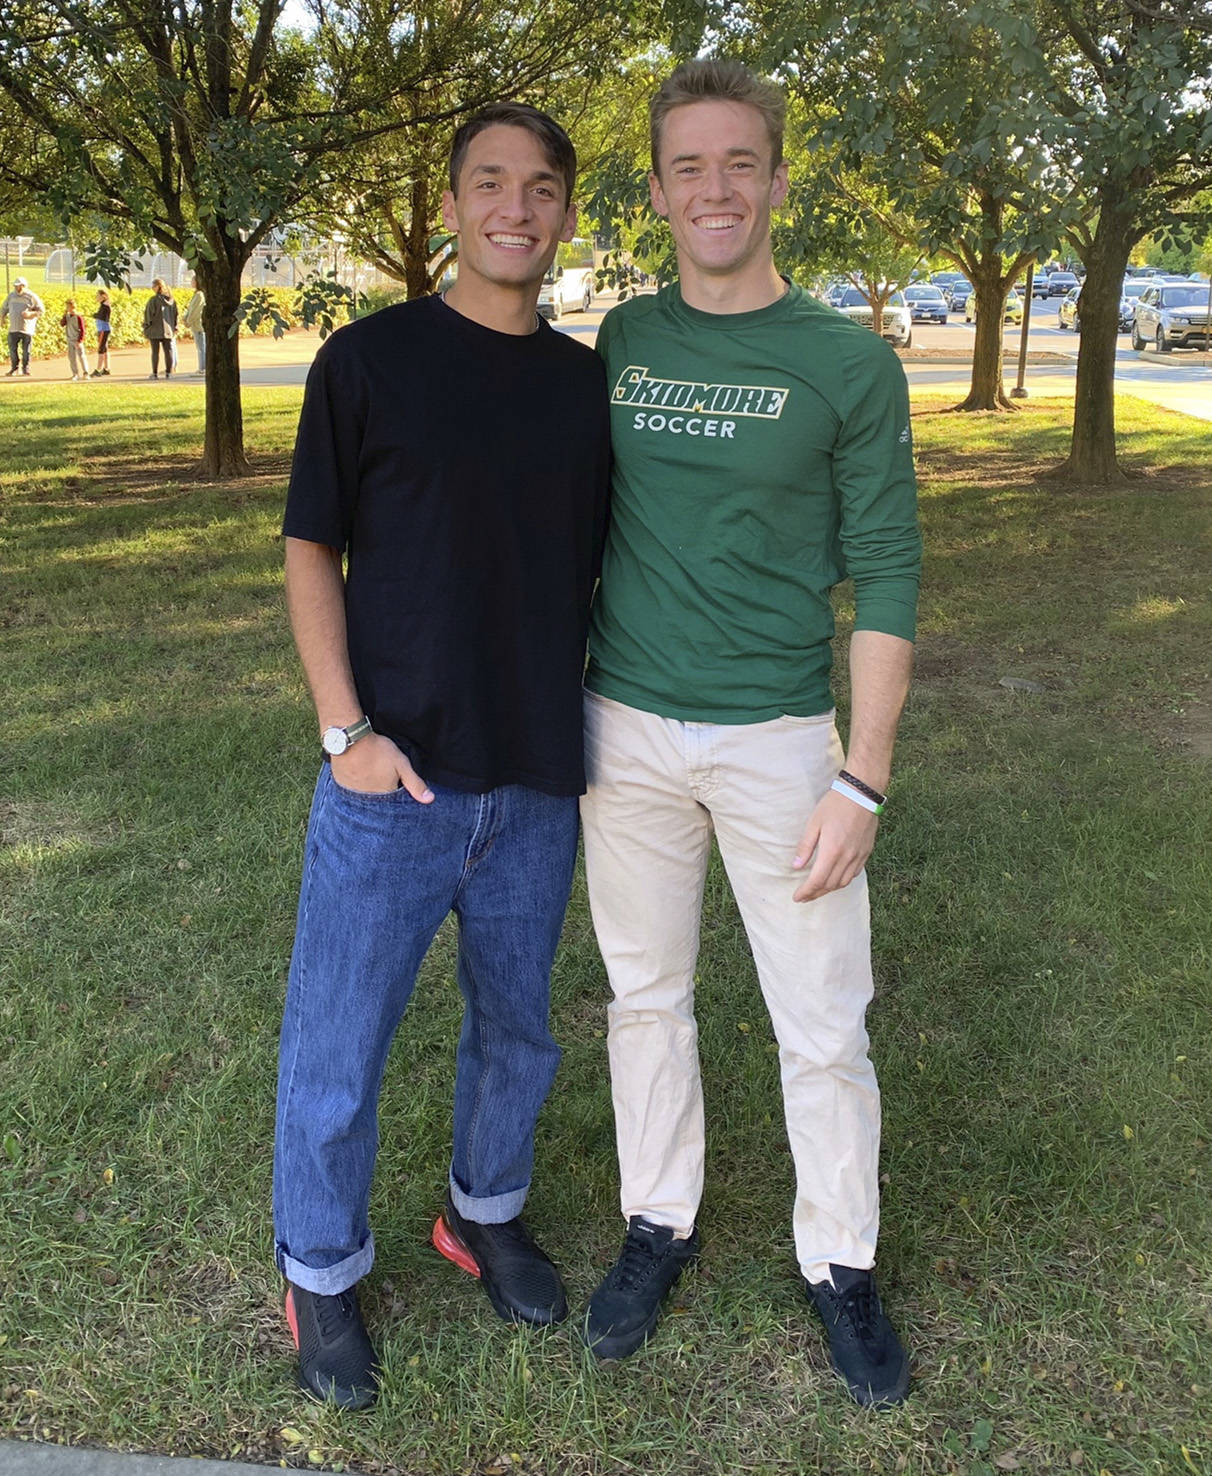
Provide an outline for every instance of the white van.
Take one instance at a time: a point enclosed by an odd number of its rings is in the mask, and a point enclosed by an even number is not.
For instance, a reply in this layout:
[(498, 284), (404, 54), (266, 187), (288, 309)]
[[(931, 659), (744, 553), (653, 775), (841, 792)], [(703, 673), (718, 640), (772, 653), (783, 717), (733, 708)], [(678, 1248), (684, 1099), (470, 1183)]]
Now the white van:
[(584, 238), (576, 238), (559, 244), (556, 256), (541, 284), (537, 307), (540, 314), (557, 321), (565, 312), (588, 311), (594, 296), (595, 271), (592, 242)]

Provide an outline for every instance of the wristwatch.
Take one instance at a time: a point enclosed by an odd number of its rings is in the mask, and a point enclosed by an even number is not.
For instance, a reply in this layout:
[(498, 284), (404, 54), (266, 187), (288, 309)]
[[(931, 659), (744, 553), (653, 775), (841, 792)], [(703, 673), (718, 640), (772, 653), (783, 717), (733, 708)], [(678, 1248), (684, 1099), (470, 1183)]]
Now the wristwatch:
[(331, 726), (323, 732), (321, 740), (323, 751), (330, 756), (338, 756), (346, 752), (351, 745), (372, 731), (369, 717), (363, 716), (360, 720), (348, 727)]

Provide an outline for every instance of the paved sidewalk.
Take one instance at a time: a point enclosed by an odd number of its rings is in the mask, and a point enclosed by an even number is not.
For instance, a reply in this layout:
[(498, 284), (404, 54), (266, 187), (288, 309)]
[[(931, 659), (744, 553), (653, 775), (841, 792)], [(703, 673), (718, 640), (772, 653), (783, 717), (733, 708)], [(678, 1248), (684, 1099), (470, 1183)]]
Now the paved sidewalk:
[[(280, 338), (249, 336), (240, 338), (241, 379), (244, 384), (272, 383), (276, 384), (303, 383), (309, 366), (321, 342), (318, 332), (296, 329)], [(111, 350), (109, 357), (111, 376), (80, 383), (80, 393), (85, 394), (93, 388), (103, 389), (123, 381), (128, 389), (134, 382), (148, 383), (148, 393), (155, 393), (162, 381), (150, 383), (150, 350), (146, 343)], [(31, 376), (7, 377), (7, 356), (0, 370), (0, 389), (34, 388), (40, 384), (72, 383), (66, 356), (31, 361)], [(197, 386), (201, 396), (204, 379), (194, 374), (196, 358), (193, 341), (183, 340), (179, 345), (179, 366), (169, 383)], [(90, 367), (96, 368), (96, 352), (89, 349)]]
[(254, 1465), (199, 1459), (144, 1455), (20, 1441), (0, 1441), (0, 1476), (264, 1476), (277, 1466)]
[[(1212, 358), (1204, 354), (1158, 357), (1119, 349), (1116, 358), (1116, 390), (1203, 420), (1212, 421)], [(321, 341), (318, 332), (297, 329), (276, 340), (271, 337), (241, 337), (241, 380), (244, 385), (302, 385)], [(1073, 396), (1077, 345), (1072, 336), (1053, 334), (1029, 355), (1026, 380), (1029, 396)], [(933, 352), (923, 355), (911, 349), (903, 360), (911, 392), (963, 397), (969, 386), (970, 355)], [(150, 352), (145, 344), (111, 351), (111, 376), (76, 386), (82, 397), (117, 392), (159, 394), (163, 382), (149, 383)], [(39, 384), (71, 382), (66, 357), (34, 362), (30, 378), (6, 379), (0, 371), (0, 404), (7, 393), (36, 392)], [(571, 314), (557, 328), (592, 346), (602, 316), (614, 303), (606, 297), (597, 299), (588, 314)], [(203, 380), (191, 374), (195, 360), (192, 342), (181, 343), (181, 366), (172, 383), (195, 387), (200, 401), (204, 392)], [(1008, 390), (1016, 380), (1017, 357), (1007, 350), (1004, 381)]]

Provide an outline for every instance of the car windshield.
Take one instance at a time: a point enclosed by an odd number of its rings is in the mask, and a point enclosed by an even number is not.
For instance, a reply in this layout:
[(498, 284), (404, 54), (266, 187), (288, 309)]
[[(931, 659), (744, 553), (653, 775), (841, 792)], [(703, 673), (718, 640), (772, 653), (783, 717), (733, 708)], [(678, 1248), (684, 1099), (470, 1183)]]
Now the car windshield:
[(909, 301), (942, 301), (943, 297), (941, 292), (937, 287), (919, 286), (914, 286), (906, 289), (905, 296)]
[(1138, 297), (1145, 291), (1148, 284), (1140, 281), (1124, 282), (1121, 295), (1125, 297)]
[(1076, 281), (1075, 275), (1071, 273), (1055, 273), (1050, 280), (1053, 282), (1060, 282), (1071, 283)]
[(953, 283), (953, 292), (959, 290), (966, 291), (970, 291), (972, 284), (966, 279), (961, 279)]
[(1206, 303), (1208, 294), (1204, 287), (1190, 286), (1167, 287), (1162, 292), (1162, 303), (1165, 308), (1198, 306)]
[(869, 306), (867, 299), (858, 289), (852, 287), (845, 290), (838, 304), (841, 307)]

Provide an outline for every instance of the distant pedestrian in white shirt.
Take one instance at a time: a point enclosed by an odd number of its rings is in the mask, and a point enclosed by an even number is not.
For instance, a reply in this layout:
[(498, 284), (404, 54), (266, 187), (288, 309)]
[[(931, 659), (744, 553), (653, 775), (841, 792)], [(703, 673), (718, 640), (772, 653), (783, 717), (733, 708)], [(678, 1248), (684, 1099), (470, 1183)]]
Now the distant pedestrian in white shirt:
[(18, 277), (14, 281), (12, 290), (0, 308), (0, 322), (8, 323), (8, 346), (11, 365), (8, 376), (17, 375), (19, 364), (23, 375), (28, 376), (32, 341), (38, 319), (45, 309), (41, 299), (29, 289), (26, 279)]
[(183, 321), (184, 327), (192, 334), (196, 348), (197, 364), (195, 375), (201, 376), (205, 374), (206, 360), (206, 337), (203, 325), (203, 315), (205, 304), (205, 294), (199, 287), (197, 275), (193, 279), (194, 292), (186, 308)]

